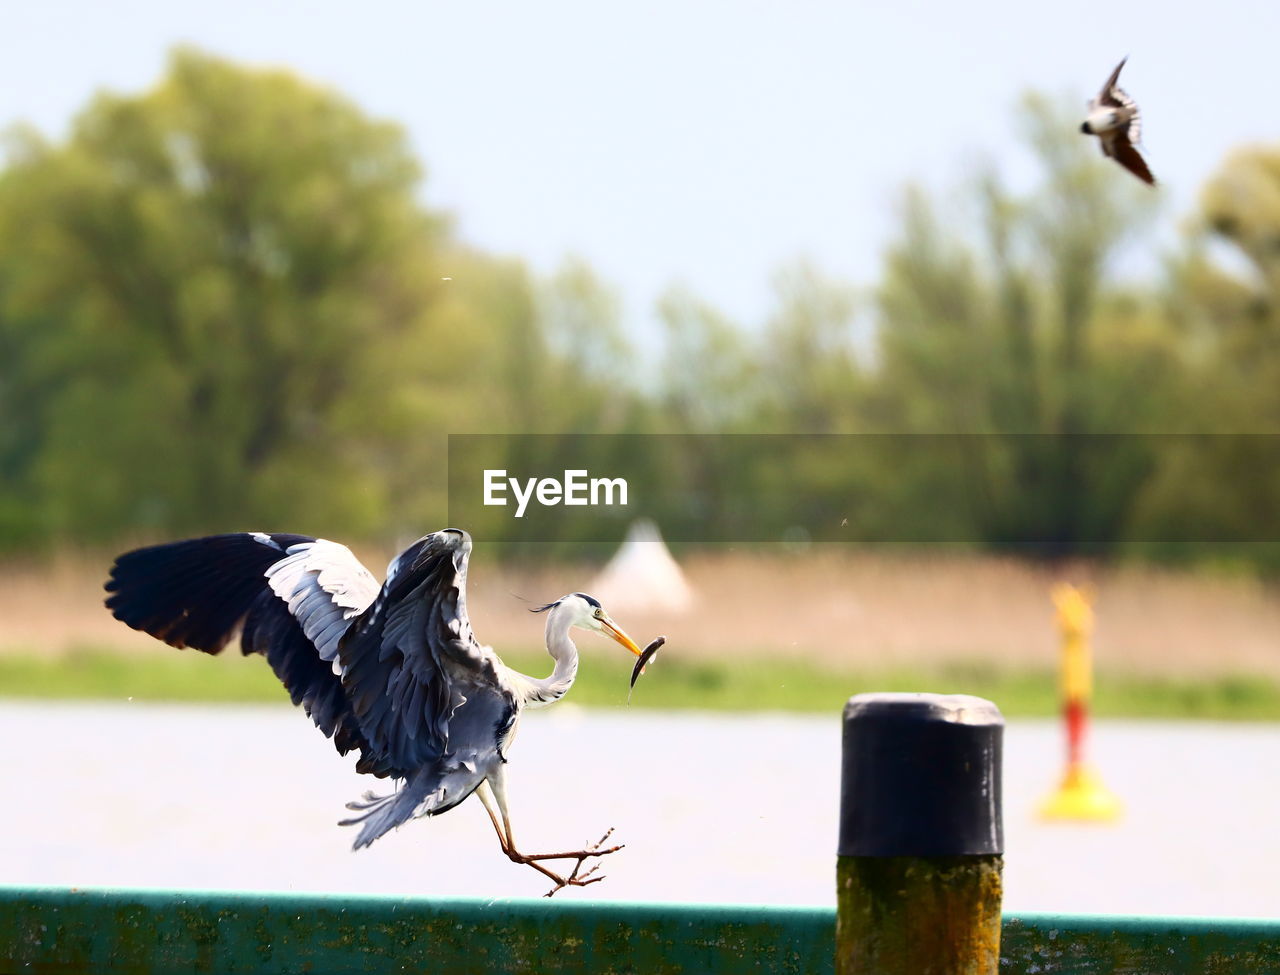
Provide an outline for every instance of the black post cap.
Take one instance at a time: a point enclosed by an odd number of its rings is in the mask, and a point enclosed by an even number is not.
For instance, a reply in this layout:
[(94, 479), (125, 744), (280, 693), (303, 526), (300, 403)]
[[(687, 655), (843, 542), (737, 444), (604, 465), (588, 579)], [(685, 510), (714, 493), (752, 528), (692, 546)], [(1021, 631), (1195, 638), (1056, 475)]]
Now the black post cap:
[(873, 693), (853, 696), (844, 709), (839, 855), (877, 857), (902, 856), (931, 857), (1003, 853), (1002, 794), (1001, 783), (1003, 716), (992, 702), (974, 696), (915, 693)]

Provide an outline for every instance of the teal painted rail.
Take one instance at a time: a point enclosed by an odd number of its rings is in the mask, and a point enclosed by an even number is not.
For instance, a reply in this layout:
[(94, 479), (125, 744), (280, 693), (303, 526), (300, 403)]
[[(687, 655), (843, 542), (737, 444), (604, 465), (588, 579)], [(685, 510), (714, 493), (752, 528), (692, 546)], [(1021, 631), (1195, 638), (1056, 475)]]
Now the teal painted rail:
[[(835, 917), (833, 909), (641, 904), (584, 904), (538, 900), (437, 900), (366, 896), (0, 887), (0, 975), (127, 975), (331, 973), (379, 972), (482, 973), (831, 973)], [(1135, 975), (1250, 975), (1280, 971), (1280, 922), (1189, 918), (1027, 915), (1005, 916), (1000, 971), (1009, 975), (1069, 973), (1131, 973)]]

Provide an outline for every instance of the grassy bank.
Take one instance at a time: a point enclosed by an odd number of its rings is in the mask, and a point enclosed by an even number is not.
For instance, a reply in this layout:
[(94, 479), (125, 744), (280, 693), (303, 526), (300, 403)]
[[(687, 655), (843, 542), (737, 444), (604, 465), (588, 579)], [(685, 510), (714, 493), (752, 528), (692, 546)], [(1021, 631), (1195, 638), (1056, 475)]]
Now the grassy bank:
[[(976, 694), (994, 700), (1008, 716), (1052, 716), (1060, 707), (1053, 673), (975, 665), (942, 664), (917, 670), (855, 670), (813, 665), (792, 659), (746, 658), (740, 660), (690, 661), (661, 656), (637, 684), (630, 707), (740, 711), (766, 710), (836, 714), (849, 695), (866, 691), (929, 691)], [(34, 653), (0, 654), (0, 697), (199, 702), (284, 702), (288, 699), (263, 660), (229, 652), (215, 659), (194, 652), (148, 655), (127, 655), (105, 650), (82, 650), (55, 658)], [(1260, 676), (1226, 676), (1215, 679), (1163, 678), (1109, 675), (1100, 673), (1094, 710), (1099, 716), (1244, 720), (1280, 720), (1280, 684)], [(593, 654), (584, 664), (570, 698), (583, 706), (626, 707), (630, 664), (626, 659)], [(508, 664), (538, 675), (550, 670), (547, 656), (541, 652), (506, 654)]]

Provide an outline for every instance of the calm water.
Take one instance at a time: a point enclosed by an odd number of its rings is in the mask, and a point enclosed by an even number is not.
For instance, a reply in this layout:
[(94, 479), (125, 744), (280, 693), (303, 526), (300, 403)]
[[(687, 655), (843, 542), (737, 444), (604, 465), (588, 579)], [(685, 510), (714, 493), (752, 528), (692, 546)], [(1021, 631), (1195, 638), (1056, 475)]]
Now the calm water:
[[(502, 857), (483, 808), (473, 799), (438, 819), (413, 822), (356, 855), (349, 850), (353, 831), (336, 826), (345, 802), (378, 783), (357, 775), (300, 713), (286, 708), (0, 702), (1, 767), (8, 796), (0, 816), (0, 856), (6, 883), (339, 891), (434, 895), (537, 896), (546, 890), (542, 878)], [(607, 882), (561, 897), (782, 904), (833, 904), (840, 719), (586, 711), (563, 704), (525, 718), (512, 755), (512, 806), (517, 838), (526, 849), (569, 848), (595, 839), (610, 825), (627, 848), (607, 860)], [(1006, 738), (1006, 909), (1016, 910), (1280, 916), (1280, 832), (1275, 828), (1280, 781), (1280, 726), (1105, 722), (1096, 728), (1091, 748), (1106, 781), (1126, 801), (1126, 819), (1118, 826), (1047, 826), (1034, 821), (1035, 804), (1060, 775), (1060, 731), (1053, 722), (1012, 722)]]

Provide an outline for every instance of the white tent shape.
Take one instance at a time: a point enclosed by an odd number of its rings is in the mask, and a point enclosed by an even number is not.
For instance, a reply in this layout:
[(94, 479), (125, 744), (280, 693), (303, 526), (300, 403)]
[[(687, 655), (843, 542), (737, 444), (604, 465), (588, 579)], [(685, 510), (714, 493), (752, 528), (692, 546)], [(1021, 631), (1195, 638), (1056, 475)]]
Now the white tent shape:
[(643, 519), (633, 523), (623, 544), (592, 583), (589, 591), (612, 611), (658, 611), (681, 612), (692, 607), (694, 596), (679, 566), (668, 550), (654, 521)]

